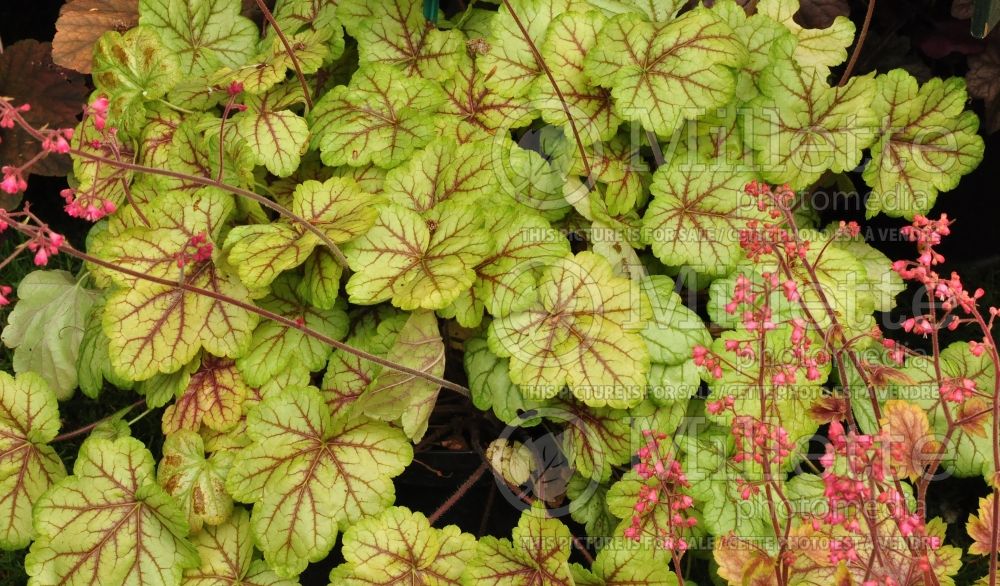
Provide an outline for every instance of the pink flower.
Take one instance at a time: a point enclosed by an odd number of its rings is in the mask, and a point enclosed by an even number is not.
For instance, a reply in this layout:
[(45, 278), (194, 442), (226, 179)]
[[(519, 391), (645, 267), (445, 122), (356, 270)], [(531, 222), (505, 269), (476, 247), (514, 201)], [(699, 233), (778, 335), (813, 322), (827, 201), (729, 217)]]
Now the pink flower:
[(27, 183), (23, 178), (21, 169), (9, 166), (4, 166), (2, 169), (3, 178), (0, 182), (0, 190), (11, 195), (15, 195), (27, 189)]
[(105, 130), (109, 105), (108, 97), (102, 96), (92, 102), (89, 107), (89, 113), (94, 119), (95, 127), (99, 130)]
[(49, 254), (47, 250), (43, 247), (39, 247), (34, 257), (34, 264), (37, 266), (43, 266), (47, 265)]
[(0, 285), (0, 306), (4, 306), (9, 305), (10, 301), (8, 297), (13, 291), (11, 287), (6, 285)]

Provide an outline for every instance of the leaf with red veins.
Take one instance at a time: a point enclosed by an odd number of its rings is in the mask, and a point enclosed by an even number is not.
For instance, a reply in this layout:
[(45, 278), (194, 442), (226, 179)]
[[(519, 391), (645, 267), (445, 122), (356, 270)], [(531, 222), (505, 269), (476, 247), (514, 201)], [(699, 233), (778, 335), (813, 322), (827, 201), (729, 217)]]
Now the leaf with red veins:
[(435, 140), (419, 151), (406, 163), (389, 171), (383, 186), (384, 193), (390, 201), (421, 213), (428, 211), (440, 202), (450, 199), (463, 199), (467, 201), (480, 197), (487, 198), (494, 193), (496, 182), (491, 154), (492, 144), (486, 141), (477, 141), (460, 144), (447, 136)]
[[(30, 103), (30, 111), (19, 113), (30, 124), (36, 127), (63, 128), (74, 128), (77, 124), (77, 116), (81, 111), (88, 92), (83, 76), (53, 64), (50, 44), (28, 39), (5, 46), (0, 56), (0, 96), (11, 98), (14, 106)], [(20, 167), (41, 150), (41, 144), (20, 128), (0, 129), (0, 164)], [(55, 176), (67, 174), (70, 168), (69, 156), (51, 154), (32, 168), (31, 172), (38, 175)]]
[(32, 507), (45, 492), (66, 474), (62, 461), (53, 449), (47, 445), (57, 434), (60, 426), (56, 396), (43, 379), (33, 373), (22, 373), (15, 378), (5, 372), (0, 372), (0, 547), (11, 550), (26, 547), (34, 536), (32, 521)]
[(511, 539), (484, 536), (478, 542), (476, 556), (469, 561), (465, 571), (463, 583), (487, 586), (533, 585), (538, 584), (548, 586), (572, 586), (574, 582), (568, 561), (572, 536), (568, 528), (559, 520), (548, 517), (543, 505), (536, 503), (533, 507), (522, 512), (518, 524), (513, 530)]
[[(561, 14), (586, 10), (589, 6), (587, 2), (580, 0), (516, 0), (511, 3), (515, 14), (511, 13), (506, 2), (500, 9), (497, 16), (492, 19), (488, 51), (480, 58), (482, 70), (494, 72), (487, 82), (492, 90), (505, 97), (515, 98), (527, 95), (533, 83), (543, 72), (532, 50), (532, 44), (537, 48), (543, 45), (549, 32), (551, 23)], [(520, 29), (522, 25), (526, 29), (528, 40)]]
[(226, 523), (213, 527), (207, 527), (192, 538), (201, 561), (198, 567), (185, 570), (181, 586), (299, 586), (299, 581), (292, 579), (283, 579), (276, 575), (262, 559), (255, 559), (253, 538), (250, 523), (250, 513), (244, 509), (237, 508)]
[(441, 107), (437, 122), (438, 130), (445, 135), (454, 135), (461, 143), (483, 137), (490, 137), (529, 125), (538, 115), (536, 109), (530, 106), (526, 98), (511, 98), (503, 97), (490, 88), (489, 80), (497, 72), (483, 69), (479, 59), (474, 59), (466, 55), (460, 60), (455, 76), (441, 83), (447, 98)]
[(415, 150), (424, 146), (434, 137), (435, 115), (445, 97), (437, 84), (419, 77), (410, 76), (394, 67), (383, 64), (368, 64), (357, 70), (348, 86), (337, 86), (318, 101), (309, 115), (312, 145), (319, 148), (324, 164), (331, 166), (347, 165), (362, 166), (371, 163), (386, 169), (394, 167), (410, 157)]
[(264, 165), (270, 173), (278, 177), (290, 176), (299, 166), (302, 154), (308, 142), (309, 130), (305, 119), (289, 109), (301, 100), (302, 92), (296, 87), (290, 91), (287, 85), (258, 96), (246, 95), (244, 103), (248, 108), (234, 117), (232, 128), (237, 136), (245, 140), (255, 157), (257, 165)]
[(498, 315), (526, 307), (535, 301), (535, 284), (538, 273), (545, 267), (570, 255), (569, 243), (558, 230), (552, 228), (549, 222), (535, 213), (513, 205), (484, 202), (479, 205), (485, 220), (484, 230), (493, 235), (497, 247), (475, 267), (476, 279), (451, 305), (440, 312), (443, 316), (455, 318), (464, 327), (476, 327), (482, 322), (484, 310), (492, 315)]
[(439, 30), (425, 19), (420, 3), (409, 0), (384, 0), (373, 4), (372, 15), (352, 27), (352, 34), (357, 40), (361, 65), (372, 63), (386, 63), (400, 68), (408, 75), (439, 81), (449, 78), (455, 72), (458, 60), (465, 51), (465, 37), (459, 30)]
[(485, 258), (493, 246), (491, 236), (482, 229), (483, 219), (477, 207), (454, 199), (440, 204), (423, 216), (402, 206), (391, 204), (382, 207), (376, 224), (362, 237), (349, 243), (344, 250), (351, 268), (355, 271), (345, 287), (352, 303), (374, 304), (391, 299), (395, 306), (405, 310), (421, 308), (439, 309), (447, 306), (475, 281), (474, 267)]
[(745, 255), (739, 244), (738, 231), (745, 229), (747, 222), (765, 220), (768, 214), (757, 209), (756, 203), (745, 196), (742, 188), (756, 176), (748, 169), (732, 166), (704, 168), (701, 164), (690, 162), (682, 158), (661, 167), (655, 172), (650, 189), (653, 199), (646, 211), (643, 221), (644, 242), (651, 244), (655, 256), (668, 266), (690, 266), (700, 273), (712, 276), (722, 276), (731, 272)]
[(308, 388), (290, 388), (264, 401), (248, 415), (247, 432), (254, 443), (239, 453), (227, 480), (227, 487), (236, 500), (254, 504), (251, 522), (256, 542), (268, 563), (280, 577), (291, 577), (301, 572), (309, 562), (323, 559), (333, 546), (338, 529), (384, 510), (394, 499), (393, 477), (401, 473), (413, 458), (412, 446), (401, 431), (381, 422), (374, 422), (358, 416), (333, 418), (318, 390)]
[(242, 415), (242, 406), (244, 398), (249, 391), (233, 360), (207, 356), (203, 359), (201, 368), (192, 375), (187, 387), (172, 405), (168, 406), (163, 415), (162, 428), (166, 435), (182, 429), (198, 431), (203, 424), (212, 429), (219, 431), (225, 431), (235, 425)]
[(55, 25), (56, 31), (52, 44), (52, 53), (53, 61), (63, 67), (87, 74), (91, 72), (93, 46), (101, 35), (110, 30), (121, 32), (138, 25), (138, 0), (73, 0), (63, 5)]
[[(109, 351), (115, 371), (130, 380), (144, 380), (158, 373), (172, 372), (188, 362), (203, 348), (213, 355), (232, 358), (242, 355), (248, 348), (253, 330), (259, 319), (258, 315), (229, 303), (188, 291), (173, 285), (143, 283), (116, 290), (109, 299), (103, 322), (104, 330), (109, 339)], [(209, 290), (245, 303), (252, 303), (249, 291), (234, 278), (221, 273), (209, 263), (200, 265), (186, 280), (189, 285)]]
[(433, 528), (423, 514), (401, 507), (391, 507), (376, 517), (365, 519), (345, 531), (343, 551), (345, 563), (335, 568), (330, 575), (331, 583), (346, 586), (386, 586), (400, 584), (447, 586), (460, 586), (462, 574), (466, 564), (475, 555), (476, 539), (470, 534), (462, 532), (457, 526), (451, 525), (441, 529)]
[(651, 316), (651, 305), (637, 283), (615, 275), (611, 266), (604, 258), (590, 252), (581, 252), (574, 257), (561, 259), (543, 270), (538, 280), (538, 299), (526, 308), (498, 315), (490, 325), (489, 338), (490, 349), (502, 357), (510, 357), (510, 377), (529, 398), (546, 398), (554, 396), (567, 386), (578, 399), (593, 407), (607, 406), (625, 408), (635, 405), (645, 396), (650, 354), (640, 333)]
[[(331, 347), (327, 344), (309, 336), (297, 329), (266, 319), (255, 330), (249, 348), (235, 363), (250, 386), (259, 387), (285, 372), (296, 369), (303, 369), (310, 372), (320, 370), (330, 357)], [(296, 292), (298, 280), (283, 277), (274, 282), (270, 295), (257, 302), (261, 307), (293, 320), (299, 320), (312, 330), (339, 341), (347, 334), (349, 322), (343, 302), (338, 303), (328, 310), (317, 309), (301, 299)]]
[[(195, 263), (187, 263), (179, 268), (178, 261), (188, 249), (192, 238), (202, 235), (211, 243), (220, 235), (223, 223), (236, 208), (232, 197), (221, 192), (205, 189), (194, 198), (174, 191), (161, 196), (150, 204), (141, 206), (148, 224), (95, 235), (90, 244), (90, 250), (93, 255), (123, 268), (160, 278), (175, 279), (180, 275), (191, 275), (199, 266)], [(95, 272), (106, 276), (116, 285), (129, 286), (145, 281), (115, 270), (94, 267)]]
[(566, 108), (574, 122), (576, 133), (584, 144), (610, 139), (615, 135), (622, 120), (614, 111), (610, 91), (593, 83), (584, 72), (584, 58), (597, 41), (598, 34), (607, 19), (601, 12), (594, 10), (581, 13), (566, 13), (559, 16), (552, 22), (540, 50), (543, 60), (548, 64), (559, 92), (547, 76), (538, 77), (529, 93), (532, 103), (540, 109), (543, 119), (548, 123), (561, 126), (566, 136), (573, 136), (574, 128), (567, 117)]
[(38, 535), (25, 560), (25, 569), (35, 582), (53, 584), (179, 584), (183, 570), (199, 564), (197, 552), (187, 538), (188, 526), (175, 501), (156, 483), (153, 457), (142, 443), (130, 437), (123, 437), (113, 440), (93, 437), (84, 442), (74, 466), (73, 475), (58, 482), (35, 505), (35, 525)]

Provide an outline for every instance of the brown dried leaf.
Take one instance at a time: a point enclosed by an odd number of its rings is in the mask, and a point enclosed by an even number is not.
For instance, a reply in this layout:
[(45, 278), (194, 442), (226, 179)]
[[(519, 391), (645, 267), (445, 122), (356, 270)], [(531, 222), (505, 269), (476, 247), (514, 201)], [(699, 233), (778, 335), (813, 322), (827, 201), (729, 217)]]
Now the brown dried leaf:
[(805, 28), (820, 29), (830, 27), (838, 15), (848, 17), (850, 13), (850, 7), (847, 0), (803, 0), (800, 5), (800, 9), (795, 16), (795, 21)]
[(138, 0), (74, 0), (63, 6), (56, 24), (56, 32), (52, 45), (52, 56), (55, 64), (84, 73), (91, 73), (93, 46), (102, 34), (110, 30), (121, 32), (135, 26), (138, 22)]
[[(74, 127), (87, 95), (87, 89), (81, 75), (53, 64), (50, 44), (29, 39), (17, 42), (7, 47), (0, 56), (0, 96), (10, 97), (15, 105), (30, 103), (31, 110), (22, 114), (26, 121), (37, 127), (63, 128)], [(22, 165), (40, 150), (40, 144), (18, 128), (0, 130), (0, 165)], [(69, 157), (62, 155), (51, 155), (32, 168), (33, 174), (53, 176), (67, 174), (70, 168)]]

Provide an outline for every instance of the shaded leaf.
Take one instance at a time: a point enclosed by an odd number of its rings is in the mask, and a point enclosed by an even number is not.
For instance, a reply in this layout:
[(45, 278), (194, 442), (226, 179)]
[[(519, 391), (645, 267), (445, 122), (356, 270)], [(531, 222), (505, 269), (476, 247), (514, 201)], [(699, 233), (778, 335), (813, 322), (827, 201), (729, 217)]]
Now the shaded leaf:
[(78, 376), (77, 364), (85, 329), (87, 316), (96, 299), (96, 292), (83, 286), (70, 273), (61, 270), (53, 271), (38, 270), (29, 273), (21, 279), (17, 289), (18, 301), (9, 315), (1, 336), (5, 346), (14, 349), (12, 362), (15, 372), (34, 372), (42, 376), (60, 399), (69, 398), (77, 386)]

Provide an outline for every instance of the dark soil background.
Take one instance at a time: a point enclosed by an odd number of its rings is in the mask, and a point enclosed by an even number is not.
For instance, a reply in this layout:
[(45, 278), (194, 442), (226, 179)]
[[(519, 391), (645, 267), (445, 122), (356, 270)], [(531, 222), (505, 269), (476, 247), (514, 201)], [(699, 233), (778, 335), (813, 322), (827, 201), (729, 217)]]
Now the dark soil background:
[[(856, 73), (904, 67), (922, 80), (932, 76), (964, 76), (967, 56), (982, 51), (986, 42), (970, 38), (968, 22), (950, 16), (951, 0), (880, 0)], [(1000, 190), (997, 186), (1000, 166), (1000, 131), (986, 137), (986, 156), (978, 169), (964, 178), (956, 190), (940, 196), (933, 214), (946, 213), (957, 220), (953, 235), (941, 249), (948, 259), (946, 270), (960, 270), (969, 289), (979, 286), (987, 290), (989, 303), (1000, 304)], [(437, 508), (480, 465), (481, 457), (470, 448), (478, 434), (491, 439), (502, 427), (488, 416), (479, 413), (465, 401), (442, 395), (444, 405), (435, 413), (431, 433), (433, 440), (419, 447), (414, 464), (396, 482), (397, 504), (428, 512)], [(477, 534), (508, 535), (518, 516), (498, 490), (489, 472), (441, 520)], [(52, 40), (62, 0), (0, 0), (0, 39), (5, 47), (21, 39)], [(987, 489), (980, 480), (949, 479), (937, 483), (932, 491), (931, 516), (939, 515), (952, 524), (953, 544), (967, 546), (963, 522)], [(66, 186), (63, 179), (33, 176), (27, 197), (35, 211), (80, 246), (88, 226), (63, 215), (58, 191)], [(860, 197), (846, 200), (848, 205), (823, 211), (824, 220), (854, 219), (874, 229), (873, 234), (891, 236), (870, 241), (893, 259), (913, 257), (913, 247), (893, 236), (905, 222), (880, 216), (866, 223)], [(133, 393), (106, 393), (98, 404), (79, 395), (61, 406), (66, 431), (96, 420), (134, 401)], [(0, 586), (24, 583), (25, 578), (20, 569), (22, 551), (0, 555)], [(138, 423), (132, 432), (157, 451), (162, 441), (155, 412)], [(332, 558), (311, 566), (301, 578), (302, 584), (326, 584), (328, 570), (340, 561)], [(970, 558), (957, 583), (968, 583), (985, 572), (983, 565)], [(859, 0), (851, 0), (852, 17), (859, 26), (867, 6)], [(64, 441), (57, 447), (69, 463), (80, 443)], [(451, 377), (462, 380), (460, 355), (449, 356)], [(982, 115), (983, 103), (972, 101), (971, 107)], [(0, 236), (0, 250), (9, 250), (9, 243)], [(585, 533), (580, 526), (571, 526), (576, 536)], [(9, 370), (9, 357), (4, 357), (0, 365)], [(859, 172), (854, 183), (864, 189)], [(443, 1), (443, 9), (447, 14), (452, 5)]]

